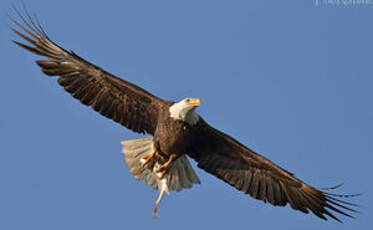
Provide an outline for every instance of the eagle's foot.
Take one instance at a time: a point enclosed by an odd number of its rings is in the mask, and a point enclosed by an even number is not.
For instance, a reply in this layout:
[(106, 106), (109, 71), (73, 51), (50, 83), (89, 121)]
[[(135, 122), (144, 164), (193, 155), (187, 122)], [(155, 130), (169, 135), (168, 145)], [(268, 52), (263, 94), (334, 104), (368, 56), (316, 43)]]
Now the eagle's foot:
[(158, 167), (156, 170), (157, 173), (159, 173), (159, 178), (163, 178), (168, 171), (175, 159), (176, 158), (175, 155), (171, 155), (167, 162), (166, 162)]
[(150, 154), (141, 156), (140, 159), (141, 164), (144, 169), (150, 162), (152, 168), (155, 162), (155, 151), (153, 152)]

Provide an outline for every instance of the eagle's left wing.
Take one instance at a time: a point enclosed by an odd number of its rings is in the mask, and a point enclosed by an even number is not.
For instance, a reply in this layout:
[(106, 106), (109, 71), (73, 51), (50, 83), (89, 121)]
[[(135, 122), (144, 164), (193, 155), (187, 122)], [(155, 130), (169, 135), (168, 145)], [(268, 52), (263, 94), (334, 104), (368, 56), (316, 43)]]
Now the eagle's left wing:
[(201, 118), (195, 129), (194, 135), (196, 138), (188, 151), (188, 155), (195, 159), (198, 163), (198, 167), (203, 169), (221, 179), (227, 183), (259, 200), (270, 203), (275, 206), (285, 206), (288, 202), (291, 207), (304, 213), (311, 211), (320, 218), (326, 220), (325, 215), (329, 216), (338, 221), (341, 221), (328, 210), (330, 210), (349, 217), (353, 217), (344, 210), (355, 212), (356, 211), (347, 206), (352, 204), (335, 198), (335, 195), (321, 191), (305, 183), (293, 176), (293, 174), (281, 168), (262, 156), (249, 149), (231, 137), (216, 129), (210, 126)]
[(37, 63), (45, 74), (51, 76), (58, 76), (58, 82), (66, 91), (86, 105), (108, 118), (113, 120), (135, 132), (154, 134), (157, 124), (158, 116), (163, 108), (172, 102), (161, 99), (151, 94), (145, 90), (131, 83), (117, 77), (94, 65), (85, 60), (74, 53), (66, 50), (54, 43), (46, 34), (38, 22), (35, 22), (29, 15), (27, 19), (17, 12), (24, 25), (15, 20), (11, 19), (24, 34), (12, 28), (15, 33), (31, 44), (31, 46), (15, 41), (14, 42), (18, 45), (33, 53), (46, 57), (48, 60), (38, 60)]

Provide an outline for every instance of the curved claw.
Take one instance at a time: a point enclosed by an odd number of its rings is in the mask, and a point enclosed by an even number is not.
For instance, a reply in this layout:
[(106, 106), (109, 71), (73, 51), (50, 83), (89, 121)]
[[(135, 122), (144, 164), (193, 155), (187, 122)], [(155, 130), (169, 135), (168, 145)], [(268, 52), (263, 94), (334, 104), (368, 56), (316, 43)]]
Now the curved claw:
[(166, 162), (158, 167), (156, 170), (156, 173), (159, 173), (159, 178), (163, 178), (168, 171), (176, 157), (174, 156), (176, 155), (171, 155), (167, 162)]
[(142, 165), (143, 169), (144, 168), (150, 163), (152, 163), (153, 165), (155, 155), (155, 151), (153, 152), (152, 153), (148, 155), (144, 155), (140, 157), (140, 161)]

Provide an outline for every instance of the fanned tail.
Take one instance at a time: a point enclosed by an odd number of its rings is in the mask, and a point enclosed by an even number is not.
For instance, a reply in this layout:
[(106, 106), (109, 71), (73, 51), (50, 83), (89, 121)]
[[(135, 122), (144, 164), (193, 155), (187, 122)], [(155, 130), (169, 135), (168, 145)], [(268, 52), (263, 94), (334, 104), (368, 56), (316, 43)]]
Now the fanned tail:
[(153, 137), (147, 137), (138, 139), (123, 141), (121, 143), (123, 148), (122, 152), (125, 157), (125, 162), (130, 169), (130, 173), (134, 175), (137, 180), (142, 180), (153, 188), (160, 191), (159, 195), (154, 206), (153, 215), (156, 219), (158, 216), (157, 212), (158, 206), (162, 199), (165, 193), (169, 194), (171, 190), (179, 192), (184, 188), (191, 188), (195, 184), (200, 184), (200, 181), (194, 171), (185, 155), (180, 156), (176, 161), (172, 163), (171, 167), (163, 177), (156, 171), (160, 166), (158, 161), (153, 166), (149, 166), (153, 164), (147, 164), (143, 167), (144, 156), (152, 156), (154, 153)]
[[(144, 180), (145, 183), (149, 185), (154, 189), (159, 190), (158, 182), (158, 178), (151, 168), (147, 167), (143, 167), (141, 161), (141, 156), (149, 155), (154, 152), (153, 137), (144, 138), (122, 141), (122, 152), (125, 157), (125, 163), (129, 168), (131, 173), (139, 180)], [(185, 155), (176, 160), (171, 167), (168, 172), (164, 177), (167, 181), (167, 185), (171, 191), (181, 191), (182, 189), (191, 188), (195, 184), (200, 184), (200, 180), (194, 171)]]

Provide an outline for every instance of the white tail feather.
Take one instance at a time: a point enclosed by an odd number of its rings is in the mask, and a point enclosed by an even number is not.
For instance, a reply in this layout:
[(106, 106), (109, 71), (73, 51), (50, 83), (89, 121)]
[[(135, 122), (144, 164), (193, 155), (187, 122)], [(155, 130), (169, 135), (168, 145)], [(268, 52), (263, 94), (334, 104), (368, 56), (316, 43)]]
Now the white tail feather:
[[(123, 148), (122, 151), (125, 157), (125, 162), (129, 168), (131, 173), (139, 180), (144, 180), (145, 183), (153, 187), (153, 189), (159, 189), (158, 182), (159, 179), (152, 169), (146, 167), (142, 167), (141, 156), (148, 155), (154, 152), (153, 137), (147, 137), (138, 139), (123, 141), (121, 143)], [(185, 155), (183, 155), (176, 160), (172, 165), (168, 172), (164, 177), (170, 190), (180, 191), (184, 188), (191, 188), (195, 184), (200, 184), (200, 180), (194, 171)]]

